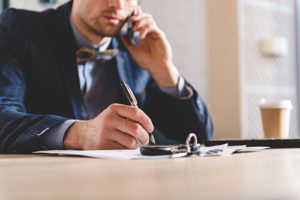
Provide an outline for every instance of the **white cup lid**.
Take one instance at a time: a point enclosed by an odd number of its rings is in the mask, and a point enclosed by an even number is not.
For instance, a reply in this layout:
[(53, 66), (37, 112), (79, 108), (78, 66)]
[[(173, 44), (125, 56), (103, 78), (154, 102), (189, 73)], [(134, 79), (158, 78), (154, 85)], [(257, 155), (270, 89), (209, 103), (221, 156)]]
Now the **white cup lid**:
[(288, 109), (292, 109), (292, 104), (290, 100), (286, 100), (272, 101), (266, 101), (265, 99), (261, 99), (259, 104), (260, 108), (275, 108)]

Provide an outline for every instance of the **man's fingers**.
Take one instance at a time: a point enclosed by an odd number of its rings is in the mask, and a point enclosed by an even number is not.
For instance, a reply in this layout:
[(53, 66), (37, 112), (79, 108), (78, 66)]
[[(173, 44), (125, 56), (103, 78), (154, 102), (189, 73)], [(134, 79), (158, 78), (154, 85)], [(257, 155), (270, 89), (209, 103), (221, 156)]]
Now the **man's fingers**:
[(131, 20), (134, 22), (138, 22), (140, 20), (144, 19), (148, 19), (154, 22), (153, 18), (151, 14), (143, 13), (141, 14), (135, 15), (131, 17)]
[(138, 108), (131, 106), (124, 105), (118, 104), (112, 104), (109, 108), (110, 110), (123, 118), (127, 118), (133, 121), (138, 123), (148, 132), (152, 132), (154, 129), (151, 119), (141, 110)]
[(140, 30), (139, 38), (138, 36), (139, 40), (143, 40), (147, 37), (147, 33), (148, 35), (151, 30), (148, 29), (150, 28), (145, 28), (147, 27), (143, 28)]
[(120, 131), (116, 129), (110, 135), (111, 140), (117, 143), (118, 143), (124, 147), (130, 149), (136, 149), (138, 146), (137, 138), (134, 137), (126, 133)]
[(137, 19), (139, 20), (131, 20), (135, 22), (135, 26), (133, 27), (133, 31), (138, 31), (141, 27), (145, 27), (144, 26), (153, 24), (152, 20), (150, 19), (148, 18), (150, 17), (144, 16), (141, 17)]
[(138, 40), (142, 40), (146, 38), (148, 34), (151, 34), (151, 37), (155, 38), (159, 38), (161, 37), (160, 32), (154, 21), (148, 18), (149, 17), (144, 17), (144, 18), (136, 22), (135, 27), (134, 25), (133, 30), (134, 32), (138, 32), (140, 33), (138, 38), (140, 39)]
[[(143, 145), (147, 145), (149, 142), (149, 135), (147, 131), (138, 123), (130, 120), (131, 119), (126, 119), (119, 116), (116, 116), (115, 120), (112, 121), (112, 126), (116, 128), (119, 131), (131, 137), (132, 138), (124, 138), (125, 141), (127, 141), (127, 143), (132, 143), (131, 139), (134, 138), (134, 139), (138, 139)], [(123, 143), (120, 144), (124, 145)]]

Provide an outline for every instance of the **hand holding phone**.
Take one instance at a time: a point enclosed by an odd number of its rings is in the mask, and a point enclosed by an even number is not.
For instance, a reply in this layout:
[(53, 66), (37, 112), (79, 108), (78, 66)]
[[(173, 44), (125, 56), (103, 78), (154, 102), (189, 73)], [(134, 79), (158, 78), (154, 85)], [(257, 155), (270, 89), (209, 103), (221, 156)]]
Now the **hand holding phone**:
[(126, 24), (127, 24), (126, 37), (126, 41), (129, 46), (131, 43), (131, 41), (134, 35), (133, 28), (135, 24), (135, 23), (131, 21), (131, 17), (137, 14), (137, 7), (135, 7), (133, 12), (131, 14), (127, 19)]
[[(137, 6), (128, 18), (123, 29), (123, 34), (125, 31), (125, 34), (121, 36), (124, 45), (135, 61), (140, 67), (148, 71), (152, 76), (158, 85), (162, 87), (174, 87), (177, 85), (179, 78), (179, 72), (173, 63), (172, 58), (172, 50), (170, 45), (164, 33), (157, 25), (154, 19), (151, 14), (147, 13), (143, 13), (140, 7), (141, 6)], [(133, 40), (134, 32), (139, 32), (138, 38), (137, 36), (138, 41)]]

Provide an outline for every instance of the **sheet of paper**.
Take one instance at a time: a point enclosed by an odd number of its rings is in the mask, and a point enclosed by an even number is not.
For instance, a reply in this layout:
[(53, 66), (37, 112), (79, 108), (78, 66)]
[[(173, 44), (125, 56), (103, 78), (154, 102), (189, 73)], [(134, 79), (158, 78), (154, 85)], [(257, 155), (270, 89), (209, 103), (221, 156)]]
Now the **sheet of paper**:
[(137, 150), (56, 150), (38, 151), (33, 153), (40, 154), (54, 154), (66, 156), (68, 155), (71, 156), (81, 156), (94, 158), (111, 159), (126, 160), (135, 159), (139, 159), (168, 158), (170, 157), (170, 155), (158, 156), (145, 156), (141, 154), (139, 149), (135, 149)]
[[(183, 157), (187, 155), (184, 153), (171, 155), (153, 156), (145, 156), (140, 153), (140, 148), (135, 150), (56, 150), (38, 151), (33, 153), (40, 154), (50, 154), (66, 156), (81, 156), (94, 158), (111, 159), (125, 160), (136, 159), (147, 159), (168, 158), (172, 158)], [(200, 147), (200, 156), (228, 156), (236, 152), (247, 152), (263, 150), (269, 147), (246, 147), (246, 145), (240, 146), (228, 146), (228, 144), (219, 145), (208, 147)]]
[(201, 156), (228, 156), (234, 153), (234, 152), (241, 151), (247, 148), (246, 145), (236, 146), (228, 146), (228, 144), (222, 144), (224, 145), (220, 145), (208, 147), (202, 147), (200, 148)]
[(201, 147), (201, 156), (228, 156), (234, 153), (239, 153), (252, 152), (259, 151), (271, 148), (269, 147), (264, 146), (250, 147), (245, 146), (247, 145), (233, 146), (228, 146), (228, 144), (222, 144), (224, 145), (220, 145), (208, 147)]
[(226, 152), (228, 148), (228, 144), (224, 144), (222, 145), (213, 146), (207, 147), (203, 146), (203, 148), (201, 145), (200, 152), (200, 156), (221, 156), (225, 155)]

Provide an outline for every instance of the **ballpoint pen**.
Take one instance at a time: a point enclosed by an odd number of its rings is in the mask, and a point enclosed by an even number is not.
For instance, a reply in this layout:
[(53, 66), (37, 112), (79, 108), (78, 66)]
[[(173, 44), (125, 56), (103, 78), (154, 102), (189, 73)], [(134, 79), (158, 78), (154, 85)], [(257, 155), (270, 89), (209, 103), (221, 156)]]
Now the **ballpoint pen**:
[[(132, 106), (137, 108), (138, 107), (137, 105), (137, 101), (132, 91), (128, 85), (123, 81), (120, 82), (120, 83), (123, 90), (127, 98), (131, 105)], [(154, 137), (152, 133), (148, 133), (149, 135), (150, 141), (154, 144), (155, 144), (155, 140)]]

